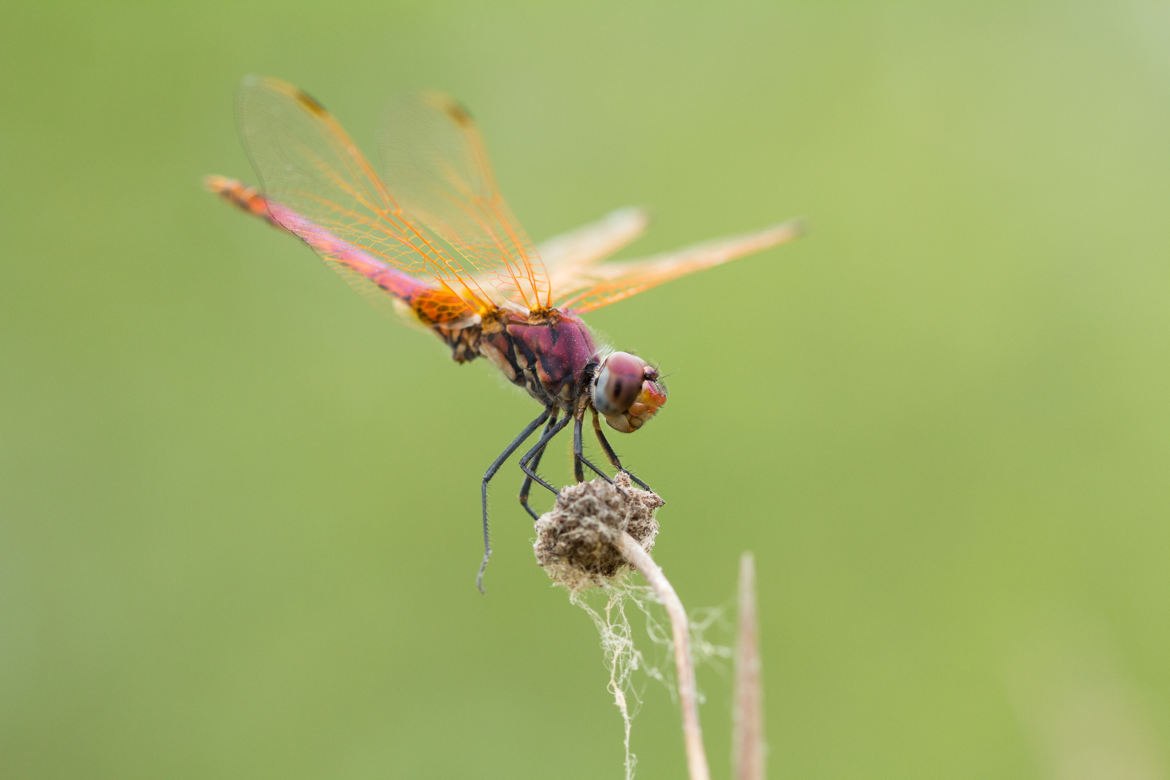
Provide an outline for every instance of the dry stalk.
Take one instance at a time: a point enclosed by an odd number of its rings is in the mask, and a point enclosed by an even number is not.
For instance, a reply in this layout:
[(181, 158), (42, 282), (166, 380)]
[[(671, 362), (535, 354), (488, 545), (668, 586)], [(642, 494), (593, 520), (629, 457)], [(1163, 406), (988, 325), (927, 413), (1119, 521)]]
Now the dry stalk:
[(761, 670), (759, 650), (754, 557), (746, 552), (741, 556), (738, 601), (738, 630), (735, 673), (733, 740), (733, 771), (736, 780), (765, 780), (765, 770)]
[(647, 581), (666, 610), (671, 623), (684, 740), (690, 780), (709, 780), (710, 774), (698, 717), (698, 695), (692, 658), (687, 614), (672, 585), (650, 555), (658, 528), (653, 512), (664, 503), (657, 495), (632, 487), (627, 475), (619, 474), (612, 484), (599, 479), (563, 488), (553, 509), (537, 521), (535, 551), (538, 562), (556, 582), (575, 592), (596, 585), (605, 585), (630, 567), (638, 570)]
[(654, 590), (664, 607), (671, 622), (684, 741), (689, 771), (691, 780), (709, 780), (710, 773), (704, 748), (698, 714), (698, 694), (690, 648), (688, 620), (686, 611), (671, 584), (655, 561), (628, 533), (623, 532), (617, 539), (617, 546), (626, 560), (640, 572)]

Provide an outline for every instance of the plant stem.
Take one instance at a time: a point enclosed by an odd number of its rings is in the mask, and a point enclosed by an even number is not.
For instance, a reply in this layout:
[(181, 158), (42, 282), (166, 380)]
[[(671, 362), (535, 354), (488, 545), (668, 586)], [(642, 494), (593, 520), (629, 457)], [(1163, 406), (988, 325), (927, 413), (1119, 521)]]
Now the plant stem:
[(764, 780), (765, 774), (763, 727), (762, 692), (759, 652), (754, 557), (746, 552), (741, 556), (740, 565), (738, 610), (738, 631), (735, 674), (733, 749), (733, 768), (735, 780)]
[(690, 649), (688, 619), (680, 599), (661, 569), (636, 540), (627, 533), (622, 532), (616, 541), (624, 558), (639, 571), (653, 589), (662, 603), (671, 622), (684, 741), (687, 758), (690, 780), (710, 780), (710, 773), (701, 734), (697, 704), (697, 689)]

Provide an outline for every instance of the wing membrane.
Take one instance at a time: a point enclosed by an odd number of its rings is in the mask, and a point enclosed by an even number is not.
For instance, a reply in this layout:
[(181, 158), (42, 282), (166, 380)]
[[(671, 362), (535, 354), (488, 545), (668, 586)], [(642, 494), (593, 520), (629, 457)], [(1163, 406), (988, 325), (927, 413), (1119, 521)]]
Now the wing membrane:
[(425, 277), (417, 277), (343, 240), (283, 205), (270, 200), (255, 190), (237, 181), (219, 176), (210, 176), (205, 179), (206, 188), (237, 208), (300, 238), (312, 248), (357, 291), (368, 296), (374, 303), (387, 302), (386, 292), (414, 313), (423, 323), (453, 326), (476, 321), (478, 313), (464, 300), (447, 289), (429, 282)]
[(644, 233), (650, 218), (644, 209), (627, 207), (615, 211), (590, 224), (547, 240), (540, 245), (539, 250), (547, 268), (554, 288), (559, 294), (566, 283), (570, 283), (587, 266), (605, 259), (633, 241)]
[(449, 96), (432, 91), (402, 97), (390, 105), (380, 146), (388, 183), (404, 209), (440, 235), (448, 243), (460, 247), (474, 262), (477, 270), (491, 285), (528, 310), (548, 307), (551, 295), (549, 279), (538, 252), (500, 194), (482, 136), (468, 112)]
[[(500, 258), (480, 251), (474, 242), (466, 245), (405, 207), (412, 194), (408, 189), (389, 189), (338, 122), (315, 100), (291, 85), (275, 79), (250, 77), (241, 86), (238, 101), (239, 122), (244, 144), (261, 180), (268, 200), (284, 208), (273, 211), (273, 219), (283, 228), (301, 237), (326, 259), (348, 266), (339, 255), (358, 250), (391, 268), (426, 282), (446, 299), (459, 298), (477, 313), (511, 303), (515, 285), (509, 283)], [(498, 285), (484, 283), (480, 277), (496, 280)]]
[(640, 260), (592, 265), (579, 269), (571, 279), (558, 280), (555, 307), (580, 313), (591, 311), (616, 302), (681, 276), (728, 262), (737, 258), (784, 243), (799, 236), (803, 229), (799, 222), (788, 222), (755, 233), (713, 241)]

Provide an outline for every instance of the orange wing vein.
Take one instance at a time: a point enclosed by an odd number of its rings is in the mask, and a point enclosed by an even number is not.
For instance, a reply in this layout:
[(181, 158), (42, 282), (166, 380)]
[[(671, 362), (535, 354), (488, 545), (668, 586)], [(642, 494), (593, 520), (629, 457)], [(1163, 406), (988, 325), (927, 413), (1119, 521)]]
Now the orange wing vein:
[(483, 138), (467, 110), (449, 96), (434, 91), (406, 95), (392, 102), (387, 113), (380, 149), (387, 179), (404, 209), (440, 235), (447, 243), (461, 247), (474, 262), (477, 275), (529, 310), (547, 308), (551, 297), (549, 280), (539, 253), (499, 192)]
[[(268, 199), (254, 189), (234, 180), (219, 176), (205, 177), (205, 187), (230, 204), (301, 239), (318, 253), (329, 267), (339, 272), (356, 291), (367, 296), (376, 305), (388, 303), (403, 304), (425, 325), (441, 324), (456, 327), (478, 321), (480, 313), (449, 289), (435, 284), (425, 276), (419, 277), (406, 272), (335, 236), (283, 205)], [(394, 312), (403, 314), (401, 307), (394, 305)]]
[[(396, 273), (409, 275), (435, 289), (435, 295), (445, 301), (442, 316), (466, 316), (466, 308), (481, 314), (497, 307), (536, 300), (538, 288), (547, 297), (548, 283), (541, 267), (471, 233), (455, 234), (408, 208), (415, 198), (410, 184), (387, 187), (342, 127), (315, 100), (291, 85), (275, 79), (250, 77), (241, 85), (238, 101), (239, 122), (244, 144), (264, 187), (267, 203), (279, 205), (269, 214), (282, 228), (299, 236), (339, 271), (354, 271), (351, 260), (364, 255)], [(456, 211), (474, 207), (463, 201), (450, 205)], [(449, 304), (455, 298), (467, 304), (465, 308)]]
[(562, 289), (562, 282), (571, 280), (585, 268), (608, 257), (644, 234), (649, 222), (649, 216), (645, 209), (634, 207), (626, 207), (614, 211), (592, 223), (549, 239), (540, 244), (539, 251), (545, 263), (554, 288), (559, 294)]
[(572, 276), (554, 275), (554, 282), (557, 292), (554, 303), (557, 308), (583, 313), (609, 305), (666, 282), (694, 272), (719, 265), (743, 256), (781, 244), (798, 237), (804, 230), (799, 221), (790, 221), (759, 232), (721, 239), (639, 260), (585, 266), (574, 269)]

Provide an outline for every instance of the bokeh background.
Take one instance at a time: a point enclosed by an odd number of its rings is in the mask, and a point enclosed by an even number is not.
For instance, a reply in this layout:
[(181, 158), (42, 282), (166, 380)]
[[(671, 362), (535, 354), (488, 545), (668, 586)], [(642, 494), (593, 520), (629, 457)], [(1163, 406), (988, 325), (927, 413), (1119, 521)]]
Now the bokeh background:
[[(1170, 11), (1164, 2), (858, 3), (359, 3), (31, 4), (6, 10), (1, 51), (4, 254), (0, 325), (0, 776), (7, 778), (620, 778), (621, 736), (593, 626), (532, 562), (530, 524), (513, 500), (520, 474), (506, 469), (493, 491), (495, 555), (485, 598), (477, 594), (479, 475), (536, 407), (482, 365), (455, 367), (434, 338), (386, 321), (293, 241), (231, 211), (199, 189), (205, 172), (253, 178), (234, 131), (233, 90), (244, 73), (277, 74), (314, 94), (369, 148), (387, 97), (412, 87), (440, 87), (462, 98), (482, 123), (505, 194), (538, 240), (628, 203), (652, 205), (657, 222), (633, 251), (647, 253), (803, 215), (813, 231), (799, 243), (652, 291), (588, 318), (605, 338), (657, 361), (669, 376), (671, 404), (643, 433), (617, 439), (625, 459), (667, 498), (658, 556), (688, 605), (727, 609), (709, 637), (729, 644), (737, 557), (757, 554), (772, 777), (1166, 777), (1170, 767), (1170, 306)], [(680, 777), (685, 770), (675, 708), (665, 688), (643, 679), (645, 702), (633, 729), (640, 778)], [(705, 733), (716, 776), (728, 777), (730, 670), (721, 664), (700, 669)], [(553, 477), (567, 477), (567, 453), (548, 459)]]

